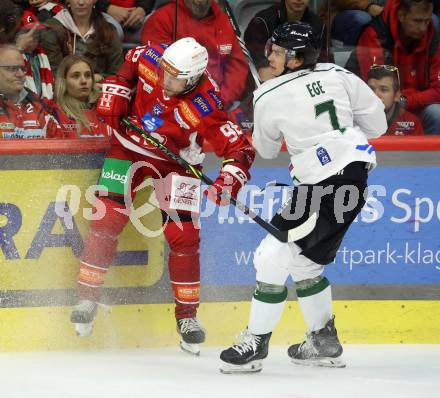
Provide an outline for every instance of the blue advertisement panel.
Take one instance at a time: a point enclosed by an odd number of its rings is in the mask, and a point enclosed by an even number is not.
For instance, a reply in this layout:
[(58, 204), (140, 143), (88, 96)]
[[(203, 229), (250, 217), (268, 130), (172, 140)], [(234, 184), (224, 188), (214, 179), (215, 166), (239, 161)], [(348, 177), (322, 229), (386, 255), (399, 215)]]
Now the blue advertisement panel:
[[(367, 202), (357, 219), (348, 232), (333, 263), (326, 266), (325, 274), (335, 284), (435, 284), (440, 282), (440, 167), (379, 167), (370, 173)], [(217, 208), (205, 201), (202, 210), (202, 280), (209, 285), (247, 285), (255, 283), (255, 274), (252, 261), (253, 253), (266, 232), (232, 206)], [(277, 168), (253, 168), (251, 183), (240, 192), (240, 198), (259, 215), (268, 220), (273, 216), (279, 207), (289, 196), (289, 188), (277, 186), (267, 186), (266, 184), (273, 181), (289, 183), (290, 179), (287, 169)]]

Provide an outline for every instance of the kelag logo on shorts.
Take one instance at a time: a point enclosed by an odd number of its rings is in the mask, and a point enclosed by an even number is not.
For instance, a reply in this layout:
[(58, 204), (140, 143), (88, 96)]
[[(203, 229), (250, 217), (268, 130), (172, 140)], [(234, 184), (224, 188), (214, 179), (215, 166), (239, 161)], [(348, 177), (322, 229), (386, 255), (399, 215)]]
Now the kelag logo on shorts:
[(107, 158), (104, 163), (101, 174), (99, 184), (107, 187), (108, 191), (111, 193), (125, 194), (127, 187), (127, 183), (129, 179), (128, 173), (132, 163), (127, 160), (122, 160), (111, 158)]
[(212, 113), (213, 109), (212, 108), (208, 102), (202, 95), (198, 94), (192, 100), (193, 103), (198, 110), (203, 116), (207, 116), (208, 114)]

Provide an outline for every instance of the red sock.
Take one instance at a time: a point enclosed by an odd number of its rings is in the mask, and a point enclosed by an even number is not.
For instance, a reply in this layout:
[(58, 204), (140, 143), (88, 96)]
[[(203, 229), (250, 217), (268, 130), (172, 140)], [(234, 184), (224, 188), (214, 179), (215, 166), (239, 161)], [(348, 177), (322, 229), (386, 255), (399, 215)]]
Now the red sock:
[(81, 257), (78, 284), (79, 294), (80, 298), (95, 301), (99, 300), (101, 293), (101, 288), (104, 282), (104, 278), (112, 261), (114, 255), (117, 248), (118, 237), (128, 221), (128, 216), (116, 210), (121, 209), (125, 209), (124, 205), (109, 199), (101, 198), (106, 206), (106, 212), (104, 217), (100, 220), (95, 220), (91, 222), (89, 235), (85, 243), (85, 247)]
[(196, 317), (196, 314), (200, 299), (200, 286), (199, 235), (199, 230), (195, 228), (192, 222), (182, 222), (183, 228), (182, 232), (174, 222), (170, 222), (166, 225), (164, 233), (170, 247), (170, 253), (168, 263), (170, 277), (172, 288), (174, 293), (176, 306), (175, 311), (176, 319)]

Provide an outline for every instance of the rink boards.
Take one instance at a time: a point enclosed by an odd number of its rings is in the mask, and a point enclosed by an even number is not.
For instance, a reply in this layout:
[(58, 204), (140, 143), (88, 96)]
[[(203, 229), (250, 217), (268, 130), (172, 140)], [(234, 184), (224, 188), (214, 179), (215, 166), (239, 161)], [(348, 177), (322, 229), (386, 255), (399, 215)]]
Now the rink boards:
[[(97, 318), (94, 335), (86, 339), (77, 338), (68, 319), (74, 302), (78, 260), (87, 231), (93, 200), (93, 186), (97, 181), (102, 160), (102, 154), (78, 155), (15, 155), (0, 159), (0, 331), (0, 351), (16, 351), (119, 347), (151, 347), (175, 345), (178, 339), (175, 330), (174, 312), (165, 261), (166, 249), (160, 230), (160, 211), (153, 206), (150, 185), (141, 191), (135, 202), (135, 208), (145, 203), (151, 204), (142, 208), (142, 226), (129, 225), (121, 236), (116, 257), (106, 279), (104, 299)], [(420, 159), (401, 160), (383, 155), (383, 165), (371, 173), (369, 203), (344, 240), (335, 262), (326, 268), (326, 275), (333, 284), (337, 325), (342, 340), (348, 343), (440, 343), (440, 224), (440, 170), (436, 153), (423, 153)], [(251, 256), (264, 234), (263, 230), (231, 208), (214, 208), (205, 202), (202, 206), (202, 301), (199, 314), (208, 331), (207, 345), (228, 345), (246, 324), (255, 277)], [(242, 193), (242, 199), (265, 218), (270, 218), (288, 193), (277, 187), (267, 187), (264, 195), (258, 190), (269, 181), (290, 182), (285, 166), (287, 160), (283, 158), (272, 166), (260, 160), (256, 162), (251, 183)], [(273, 335), (273, 341), (281, 345), (301, 339), (305, 329), (296, 301), (293, 287), (289, 282), (289, 298), (283, 318)], [(213, 178), (219, 163), (210, 158), (205, 170)]]

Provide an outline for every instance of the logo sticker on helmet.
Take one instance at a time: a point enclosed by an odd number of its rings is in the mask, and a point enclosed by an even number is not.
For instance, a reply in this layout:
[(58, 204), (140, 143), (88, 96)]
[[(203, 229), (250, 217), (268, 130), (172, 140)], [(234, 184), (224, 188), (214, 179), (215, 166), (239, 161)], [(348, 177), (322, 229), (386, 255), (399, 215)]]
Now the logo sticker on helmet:
[(178, 70), (170, 64), (164, 59), (162, 59), (161, 62), (161, 66), (163, 70), (171, 75), (176, 78), (178, 77), (180, 73), (179, 70)]

